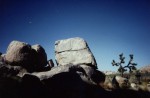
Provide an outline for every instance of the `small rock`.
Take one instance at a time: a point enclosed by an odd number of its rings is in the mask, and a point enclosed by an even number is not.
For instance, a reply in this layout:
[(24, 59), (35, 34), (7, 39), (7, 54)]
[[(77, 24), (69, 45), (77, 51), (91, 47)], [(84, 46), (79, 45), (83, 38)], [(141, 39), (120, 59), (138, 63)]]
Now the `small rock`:
[(116, 88), (121, 88), (119, 87), (124, 88), (128, 87), (128, 79), (124, 78), (120, 76), (115, 76), (112, 81), (112, 83), (115, 89)]
[(50, 67), (50, 68), (54, 67), (54, 64), (52, 59), (50, 59), (49, 61), (48, 59), (48, 64)]

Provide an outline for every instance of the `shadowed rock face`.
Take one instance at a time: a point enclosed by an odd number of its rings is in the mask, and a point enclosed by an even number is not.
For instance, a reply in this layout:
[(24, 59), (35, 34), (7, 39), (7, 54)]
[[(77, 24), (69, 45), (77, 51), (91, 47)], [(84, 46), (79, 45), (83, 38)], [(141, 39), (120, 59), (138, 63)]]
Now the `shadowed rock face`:
[[(18, 72), (17, 67), (15, 71), (14, 66), (4, 65), (0, 65), (0, 73), (1, 71), (0, 78), (0, 98), (48, 98), (125, 98), (129, 97), (136, 98), (148, 98), (150, 97), (150, 93), (149, 92), (139, 91), (135, 91), (127, 89), (116, 89), (111, 91), (107, 91), (98, 85), (92, 84), (90, 80), (86, 79), (86, 81), (82, 78), (87, 78), (88, 76), (88, 72), (87, 70), (85, 71), (84, 67), (78, 66), (80, 67), (68, 65), (68, 69), (64, 70), (66, 66), (61, 66), (60, 65), (61, 69), (56, 67), (54, 71), (58, 71), (60, 72), (55, 72), (47, 71), (47, 72), (52, 74), (51, 77), (41, 79), (36, 76), (36, 74), (31, 75), (30, 73), (26, 74), (22, 77), (15, 76)], [(91, 79), (96, 83), (103, 82), (105, 78), (104, 77), (104, 76), (100, 71), (96, 70), (91, 74)], [(47, 74), (45, 75), (50, 75), (50, 74)], [(40, 74), (40, 72), (37, 73)]]
[(55, 44), (55, 52), (57, 63), (60, 65), (74, 64), (75, 65), (80, 64), (84, 64), (89, 65), (93, 67), (97, 68), (97, 64), (94, 57), (87, 44), (86, 41), (81, 38), (76, 37), (78, 38), (73, 38), (62, 40), (56, 41)]
[(0, 53), (0, 57), (2, 55), (1, 51)]
[(36, 66), (36, 70), (39, 71), (44, 67), (47, 65), (47, 54), (45, 52), (44, 48), (40, 45), (36, 44), (38, 45), (33, 45), (32, 48), (33, 49), (36, 51), (37, 57)]
[(82, 80), (83, 81), (87, 83), (95, 85), (101, 83), (103, 83), (105, 80), (105, 75), (101, 72), (92, 68), (92, 67), (85, 65), (77, 65), (67, 64), (69, 65), (62, 66), (58, 66), (53, 68), (49, 71), (43, 72), (37, 72), (31, 74), (35, 76), (36, 76), (41, 80), (52, 78), (54, 75), (60, 74), (65, 72), (69, 72), (76, 73), (79, 75)]
[(54, 97), (52, 98), (62, 98), (62, 96), (68, 98), (79, 98), (81, 96), (81, 98), (83, 97), (84, 98), (85, 98), (85, 92), (86, 88), (85, 90), (86, 85), (85, 84), (82, 80), (78, 74), (70, 72), (64, 72), (62, 73), (54, 75), (52, 78), (50, 78), (42, 81), (46, 84), (47, 89), (49, 89), (49, 91), (54, 92), (50, 94)]
[(126, 89), (116, 89), (112, 91), (107, 91), (100, 87), (101, 86), (93, 85), (89, 84), (83, 81), (82, 80), (78, 74), (73, 72), (62, 72), (64, 73), (57, 74), (52, 77), (52, 78), (41, 80), (35, 76), (31, 75), (26, 75), (21, 78), (19, 77), (10, 77), (0, 78), (0, 98), (42, 98), (126, 98), (130, 97), (135, 98), (148, 98), (150, 97), (150, 93), (148, 92), (141, 91), (137, 91)]
[(104, 73), (100, 72), (99, 70), (95, 70), (91, 77), (91, 79), (97, 84), (106, 82), (105, 81), (105, 77), (106, 77)]

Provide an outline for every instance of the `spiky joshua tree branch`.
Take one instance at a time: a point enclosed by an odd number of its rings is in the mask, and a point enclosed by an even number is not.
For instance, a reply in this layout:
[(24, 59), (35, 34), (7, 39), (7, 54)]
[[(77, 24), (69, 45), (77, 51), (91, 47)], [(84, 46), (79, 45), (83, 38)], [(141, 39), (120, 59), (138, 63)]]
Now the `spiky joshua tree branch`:
[(129, 69), (129, 72), (132, 73), (134, 69), (135, 71), (136, 69), (136, 67), (134, 67), (138, 64), (134, 63), (133, 62), (133, 54), (131, 54), (129, 55), (130, 59), (127, 65), (125, 66), (122, 65), (125, 63), (125, 56), (124, 58), (123, 53), (119, 55), (120, 62), (116, 62), (114, 59), (112, 62), (112, 66), (118, 66), (119, 67), (118, 70), (121, 74), (122, 78), (124, 73), (124, 72), (128, 70), (126, 69)]

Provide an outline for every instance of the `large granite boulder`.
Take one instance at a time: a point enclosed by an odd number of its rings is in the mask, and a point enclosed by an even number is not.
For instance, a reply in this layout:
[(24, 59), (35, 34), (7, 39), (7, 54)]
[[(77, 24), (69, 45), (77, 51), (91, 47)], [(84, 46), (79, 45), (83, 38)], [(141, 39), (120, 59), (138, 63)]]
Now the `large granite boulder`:
[(20, 66), (26, 69), (27, 69), (28, 72), (40, 71), (44, 69), (44, 65), (45, 67), (47, 63), (47, 56), (44, 49), (43, 50), (42, 46), (38, 45), (34, 45), (31, 47), (32, 46), (28, 44), (23, 42), (17, 41), (12, 41), (9, 45), (7, 51), (6, 50), (5, 61), (6, 63), (11, 65), (14, 66)]
[(75, 38), (72, 38), (63, 40), (59, 40), (55, 42), (55, 52), (56, 60), (59, 66), (60, 65), (64, 65), (71, 64), (75, 65), (80, 64), (84, 64), (89, 65), (95, 68), (97, 68), (97, 64), (94, 57), (87, 44), (86, 41), (81, 38), (77, 38), (79, 37)]
[(33, 49), (36, 51), (37, 56), (36, 65), (36, 69), (39, 70), (43, 69), (43, 66), (44, 68), (47, 64), (47, 55), (44, 49), (41, 45), (35, 44), (37, 45), (33, 45), (32, 48)]
[(37, 57), (33, 55), (32, 50), (30, 45), (26, 43), (17, 41), (12, 41), (9, 45), (7, 50), (5, 58), (7, 63), (11, 65), (22, 66), (26, 67), (28, 66), (32, 66), (34, 63), (34, 58)]

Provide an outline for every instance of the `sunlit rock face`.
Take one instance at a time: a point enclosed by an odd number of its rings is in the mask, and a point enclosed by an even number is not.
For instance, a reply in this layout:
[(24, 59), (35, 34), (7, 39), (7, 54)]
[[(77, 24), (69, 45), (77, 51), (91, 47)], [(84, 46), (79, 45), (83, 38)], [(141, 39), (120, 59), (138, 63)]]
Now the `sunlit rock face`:
[(11, 65), (22, 66), (29, 66), (33, 65), (34, 60), (32, 59), (34, 58), (32, 54), (32, 50), (30, 45), (26, 43), (18, 41), (12, 41), (9, 45), (7, 49), (6, 55), (5, 59), (6, 58), (7, 63)]
[(57, 57), (55, 57), (58, 64), (59, 65), (75, 64), (74, 65), (80, 64), (84, 64), (89, 65), (93, 67), (97, 68), (97, 64), (94, 57), (87, 44), (86, 41), (81, 38), (77, 37), (76, 38), (72, 38), (61, 40), (56, 41), (55, 44), (55, 56)]
[(115, 76), (112, 81), (114, 88), (119, 88), (122, 87), (120, 88), (124, 87), (128, 87), (128, 79), (120, 76)]

